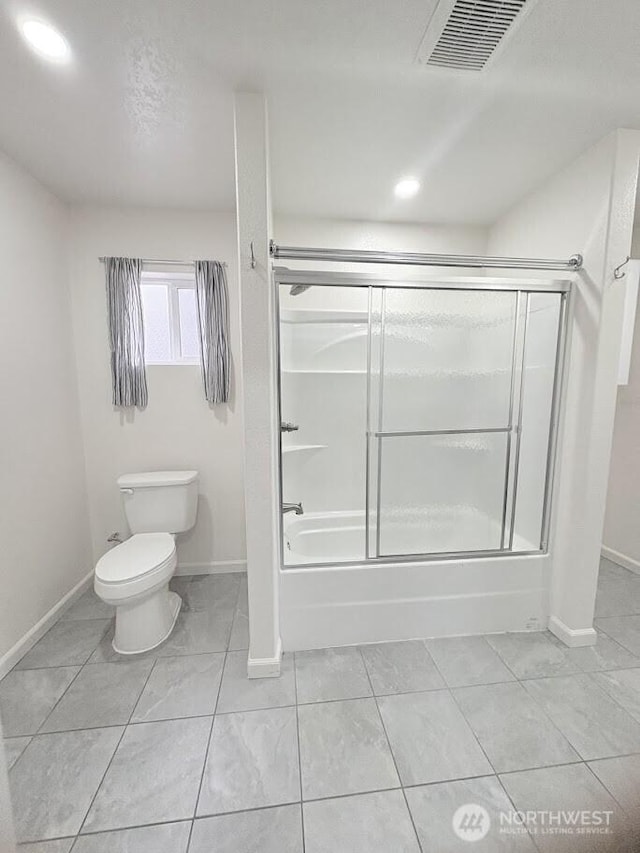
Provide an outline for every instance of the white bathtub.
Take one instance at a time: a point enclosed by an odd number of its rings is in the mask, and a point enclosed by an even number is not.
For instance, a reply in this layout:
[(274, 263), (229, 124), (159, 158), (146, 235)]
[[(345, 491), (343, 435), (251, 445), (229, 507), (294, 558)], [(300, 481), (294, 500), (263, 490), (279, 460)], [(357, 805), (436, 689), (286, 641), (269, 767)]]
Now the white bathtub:
[[(403, 511), (395, 516), (385, 515), (382, 532), (380, 553), (391, 557), (489, 550), (495, 550), (500, 540), (500, 522), (475, 509), (463, 506), (443, 507), (430, 507), (412, 512)], [(365, 511), (339, 511), (285, 516), (283, 550), (285, 566), (357, 562), (365, 559)], [(536, 547), (518, 537), (514, 537), (514, 551), (534, 551)], [(375, 532), (371, 533), (372, 550)]]

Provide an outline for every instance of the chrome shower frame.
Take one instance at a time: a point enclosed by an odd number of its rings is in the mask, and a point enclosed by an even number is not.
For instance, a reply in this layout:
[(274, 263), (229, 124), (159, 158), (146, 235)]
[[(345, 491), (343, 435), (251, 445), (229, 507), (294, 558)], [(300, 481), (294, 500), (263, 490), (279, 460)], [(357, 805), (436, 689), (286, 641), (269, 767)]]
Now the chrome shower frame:
[[(273, 267), (273, 284), (275, 291), (275, 358), (278, 425), (281, 421), (282, 379), (280, 344), (280, 286), (368, 288), (369, 294), (369, 328), (371, 328), (372, 295), (375, 290), (385, 291), (391, 289), (513, 292), (517, 298), (509, 414), (509, 423), (504, 427), (488, 429), (453, 430), (430, 430), (392, 433), (396, 435), (449, 435), (497, 433), (507, 434), (506, 470), (502, 521), (501, 548), (476, 551), (459, 551), (413, 554), (380, 554), (380, 482), (378, 477), (376, 498), (377, 520), (375, 555), (370, 550), (370, 474), (371, 440), (377, 439), (379, 455), (385, 433), (370, 422), (371, 396), (371, 335), (369, 331), (367, 350), (367, 408), (365, 478), (365, 558), (349, 561), (341, 560), (285, 565), (283, 552), (284, 532), (283, 517), (279, 517), (280, 566), (284, 571), (314, 567), (363, 567), (388, 563), (418, 563), (500, 557), (523, 557), (548, 553), (549, 548), (558, 439), (562, 410), (572, 286), (572, 281), (565, 279), (512, 279), (504, 277), (457, 277), (451, 280), (440, 276), (429, 279), (383, 273), (350, 273), (334, 271), (302, 270)], [(540, 547), (532, 550), (513, 551), (513, 521), (515, 517), (520, 440), (519, 426), (522, 412), (522, 367), (525, 350), (529, 297), (530, 293), (558, 293), (560, 302), (543, 500)], [(581, 268), (582, 258), (577, 254), (567, 261), (546, 261), (547, 266), (535, 266), (533, 261), (522, 260), (523, 266), (513, 266), (519, 259), (503, 259), (505, 268), (577, 271)], [(280, 444), (278, 462), (279, 506), (283, 501), (283, 478), (282, 449)], [(464, 266), (460, 263), (447, 264), (440, 259), (436, 266)], [(340, 261), (358, 262), (350, 252), (351, 258), (340, 257)], [(501, 266), (496, 263), (478, 263), (474, 266)], [(272, 250), (273, 257), (291, 256), (277, 254)], [(309, 256), (297, 255), (300, 259), (309, 260)], [(464, 256), (428, 256), (438, 258)], [(387, 259), (377, 263), (395, 263)], [(515, 376), (519, 368), (520, 384)], [(486, 258), (485, 262), (501, 260)], [(338, 260), (334, 257), (321, 260)]]

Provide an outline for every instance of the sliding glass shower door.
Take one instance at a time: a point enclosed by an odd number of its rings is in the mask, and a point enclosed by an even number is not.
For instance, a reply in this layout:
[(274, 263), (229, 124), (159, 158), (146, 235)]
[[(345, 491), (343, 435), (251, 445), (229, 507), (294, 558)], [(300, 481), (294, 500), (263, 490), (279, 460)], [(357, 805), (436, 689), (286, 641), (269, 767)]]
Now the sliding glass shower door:
[(345, 276), (326, 274), (312, 286), (302, 284), (291, 290), (294, 273), (287, 273), (287, 284), (280, 284), (281, 409), (285, 422), (295, 415), (295, 432), (282, 434), (282, 500), (302, 504), (303, 514), (285, 513), (283, 525), (284, 563), (291, 565), (388, 559), (533, 552), (545, 549), (545, 523), (552, 470), (553, 431), (559, 399), (565, 284), (487, 280), (416, 283), (363, 283), (364, 276), (344, 285)]

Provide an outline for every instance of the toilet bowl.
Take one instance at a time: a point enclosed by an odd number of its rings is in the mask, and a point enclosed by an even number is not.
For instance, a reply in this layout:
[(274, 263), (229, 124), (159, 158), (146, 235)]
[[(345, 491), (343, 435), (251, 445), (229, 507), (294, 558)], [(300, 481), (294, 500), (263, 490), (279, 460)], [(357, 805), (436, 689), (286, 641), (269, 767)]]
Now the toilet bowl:
[(112, 646), (121, 655), (135, 655), (151, 650), (167, 639), (174, 628), (181, 606), (181, 598), (169, 589), (169, 581), (177, 566), (175, 534), (191, 529), (195, 525), (198, 491), (198, 476), (196, 471), (160, 471), (124, 475), (117, 479), (132, 536), (105, 554), (96, 564), (94, 578), (94, 590), (101, 599), (116, 608), (115, 631)]
[(103, 601), (116, 607), (116, 628), (112, 645), (115, 651), (124, 655), (138, 654), (152, 649), (161, 644), (171, 634), (181, 607), (181, 599), (176, 593), (169, 591), (168, 585), (177, 565), (175, 542), (173, 535), (166, 533), (145, 533), (134, 535), (128, 540), (114, 548), (99, 560), (95, 569), (94, 587), (97, 594)]

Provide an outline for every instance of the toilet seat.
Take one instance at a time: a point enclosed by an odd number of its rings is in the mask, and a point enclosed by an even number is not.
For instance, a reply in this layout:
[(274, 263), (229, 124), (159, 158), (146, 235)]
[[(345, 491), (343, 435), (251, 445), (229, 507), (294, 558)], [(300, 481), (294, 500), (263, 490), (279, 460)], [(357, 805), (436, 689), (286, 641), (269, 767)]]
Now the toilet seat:
[(146, 533), (136, 534), (104, 555), (98, 562), (95, 569), (96, 578), (106, 584), (124, 584), (128, 582), (140, 580), (150, 574), (159, 574), (166, 568), (175, 566), (176, 551), (174, 537), (169, 533)]
[(106, 602), (115, 605), (134, 600), (156, 588), (160, 588), (169, 582), (177, 564), (174, 536), (168, 533), (136, 534), (104, 555), (98, 562), (95, 569), (94, 588), (97, 594)]

